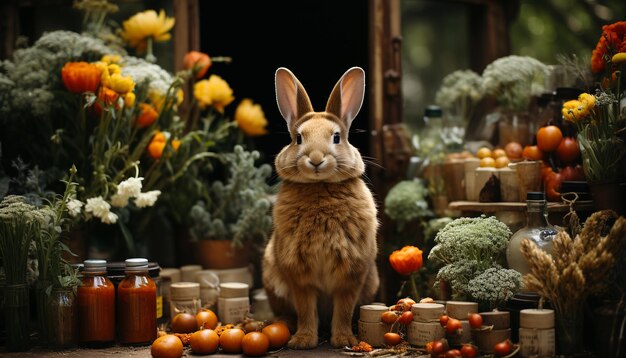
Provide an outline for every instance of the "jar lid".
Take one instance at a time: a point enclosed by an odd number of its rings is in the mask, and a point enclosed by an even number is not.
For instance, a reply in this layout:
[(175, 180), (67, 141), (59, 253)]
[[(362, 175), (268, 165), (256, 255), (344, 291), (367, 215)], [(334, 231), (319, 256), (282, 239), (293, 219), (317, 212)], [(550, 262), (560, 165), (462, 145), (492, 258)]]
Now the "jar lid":
[(544, 192), (527, 192), (526, 200), (544, 200), (546, 199), (545, 194)]
[(220, 282), (219, 278), (216, 273), (211, 270), (202, 270), (195, 272), (195, 276), (196, 280), (200, 285), (202, 287), (207, 288), (217, 288)]
[(200, 265), (183, 265), (185, 266), (181, 266), (180, 269), (181, 273), (191, 272), (194, 271), (202, 270), (204, 268)]
[(130, 258), (125, 260), (125, 266), (127, 269), (130, 268), (148, 268), (148, 260), (144, 258)]
[(105, 270), (107, 266), (107, 262), (106, 260), (98, 259), (87, 259), (89, 260), (84, 260), (83, 264), (85, 269), (92, 268), (105, 268)]
[(370, 304), (368, 305), (364, 305), (360, 306), (360, 312), (359, 319), (364, 322), (380, 322), (382, 313), (389, 310), (387, 306), (374, 304)]
[(171, 284), (170, 289), (170, 294), (171, 300), (189, 300), (200, 297), (200, 287), (199, 283), (193, 282), (177, 282)]
[(434, 105), (430, 105), (426, 107), (424, 111), (424, 116), (429, 117), (442, 117), (442, 111), (441, 107)]
[(226, 282), (219, 285), (220, 291), (220, 297), (225, 298), (245, 297), (248, 296), (249, 288), (248, 284), (239, 282)]
[(520, 327), (524, 328), (547, 329), (554, 327), (554, 310), (548, 309), (521, 309), (520, 312)]
[(181, 277), (181, 273), (179, 269), (177, 268), (165, 268), (161, 269), (160, 275), (163, 280), (167, 280), (173, 283), (178, 282), (179, 282)]
[(478, 302), (462, 301), (446, 301), (446, 307), (447, 315), (454, 318), (461, 320), (466, 320), (469, 314), (478, 312)]
[[(112, 279), (123, 278), (126, 270), (128, 270), (125, 262), (107, 262), (107, 276)], [(159, 273), (161, 269), (157, 262), (147, 262), (147, 268), (148, 272), (151, 278), (155, 278), (159, 276)], [(144, 268), (138, 270), (145, 270), (145, 266)]]

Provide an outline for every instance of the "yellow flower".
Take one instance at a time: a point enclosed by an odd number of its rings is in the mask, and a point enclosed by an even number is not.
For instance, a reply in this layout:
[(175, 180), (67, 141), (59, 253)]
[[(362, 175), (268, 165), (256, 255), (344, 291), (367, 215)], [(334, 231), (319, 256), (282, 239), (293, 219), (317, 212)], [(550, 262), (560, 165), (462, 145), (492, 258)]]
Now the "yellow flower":
[(580, 93), (578, 100), (584, 103), (588, 108), (589, 109), (593, 109), (595, 106), (595, 96), (588, 93), (582, 93), (581, 95)]
[(115, 73), (110, 76), (106, 85), (113, 90), (120, 94), (125, 94), (133, 90), (135, 85), (134, 81), (133, 81), (132, 77), (128, 76), (123, 76), (117, 73)]
[(126, 108), (129, 108), (133, 106), (135, 102), (136, 98), (136, 95), (132, 92), (128, 92), (124, 97), (124, 103)]
[(241, 130), (248, 136), (259, 136), (267, 134), (267, 130), (264, 128), (267, 126), (268, 122), (260, 105), (258, 104), (253, 104), (252, 100), (248, 99), (243, 99), (238, 106), (233, 117)]
[(219, 112), (223, 113), (225, 107), (234, 100), (233, 92), (227, 82), (217, 75), (212, 75), (207, 79), (199, 81), (194, 85), (194, 98), (198, 101), (201, 108), (205, 108), (207, 106), (212, 106)]
[(105, 55), (101, 58), (101, 62), (103, 62), (109, 65), (112, 64), (116, 64), (120, 62), (121, 56), (119, 55), (114, 55), (108, 54), (110, 55)]
[(611, 62), (615, 64), (619, 64), (624, 63), (626, 62), (626, 52), (619, 52), (621, 53), (617, 53), (612, 57)]
[(140, 12), (123, 22), (123, 31), (121, 35), (124, 40), (131, 46), (141, 50), (146, 47), (146, 39), (151, 38), (157, 42), (169, 40), (171, 36), (169, 32), (174, 25), (175, 21), (173, 17), (166, 17), (163, 9), (158, 15), (155, 10), (147, 10)]
[(564, 103), (562, 109), (562, 114), (564, 119), (572, 122), (576, 122), (579, 119), (578, 114), (578, 109), (582, 104), (580, 101), (576, 100), (571, 100)]

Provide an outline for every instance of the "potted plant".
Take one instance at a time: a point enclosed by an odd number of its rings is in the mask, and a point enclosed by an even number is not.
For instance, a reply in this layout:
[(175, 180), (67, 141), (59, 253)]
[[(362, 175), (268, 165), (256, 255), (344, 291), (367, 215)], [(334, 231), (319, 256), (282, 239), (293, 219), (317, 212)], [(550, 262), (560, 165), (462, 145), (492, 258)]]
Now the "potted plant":
[(192, 207), (189, 214), (191, 238), (196, 244), (195, 254), (196, 260), (206, 268), (221, 269), (244, 267), (248, 265), (250, 257), (248, 256), (254, 242), (264, 242), (271, 230), (272, 226), (270, 198), (274, 190), (267, 182), (272, 171), (269, 164), (256, 165), (260, 152), (246, 150), (237, 144), (232, 152), (222, 153), (213, 173), (222, 177), (204, 181), (205, 196)]

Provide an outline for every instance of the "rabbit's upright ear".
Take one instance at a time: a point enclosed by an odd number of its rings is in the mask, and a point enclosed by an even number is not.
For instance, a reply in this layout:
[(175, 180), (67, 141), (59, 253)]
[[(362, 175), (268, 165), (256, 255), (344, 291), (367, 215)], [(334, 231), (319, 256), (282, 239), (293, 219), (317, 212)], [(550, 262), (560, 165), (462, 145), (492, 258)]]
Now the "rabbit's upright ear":
[(275, 76), (275, 88), (277, 101), (280, 113), (286, 121), (289, 129), (291, 131), (291, 125), (299, 118), (305, 114), (314, 111), (307, 93), (302, 85), (292, 72), (286, 68), (281, 67), (277, 69)]
[(346, 71), (334, 87), (328, 100), (326, 107), (326, 111), (334, 114), (345, 122), (348, 128), (358, 113), (362, 105), (365, 91), (365, 74), (362, 68), (358, 67), (353, 67)]

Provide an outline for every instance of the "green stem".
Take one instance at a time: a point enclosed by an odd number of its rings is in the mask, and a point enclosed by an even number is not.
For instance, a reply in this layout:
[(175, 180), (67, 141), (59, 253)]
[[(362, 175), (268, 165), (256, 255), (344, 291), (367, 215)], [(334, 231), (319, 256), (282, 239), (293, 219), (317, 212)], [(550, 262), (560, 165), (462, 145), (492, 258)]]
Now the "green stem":
[(148, 37), (147, 39), (146, 58), (147, 61), (152, 63), (156, 63), (156, 59), (157, 60), (153, 53), (153, 41), (152, 37)]
[(409, 279), (412, 297), (415, 301), (416, 300), (419, 298), (419, 295), (415, 281), (416, 272), (414, 272), (410, 274)]

